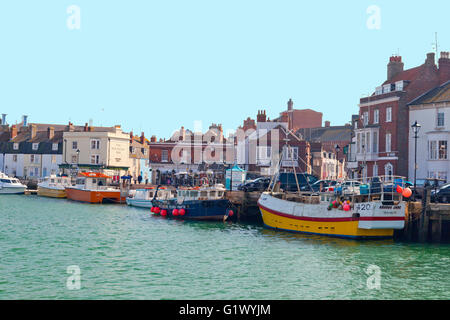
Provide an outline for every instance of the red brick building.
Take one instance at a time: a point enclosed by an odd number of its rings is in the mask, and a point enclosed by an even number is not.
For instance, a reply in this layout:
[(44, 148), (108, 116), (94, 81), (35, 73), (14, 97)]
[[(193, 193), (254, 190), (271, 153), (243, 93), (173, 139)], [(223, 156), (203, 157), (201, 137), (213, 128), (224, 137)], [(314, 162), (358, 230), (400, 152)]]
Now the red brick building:
[(407, 104), (419, 96), (450, 79), (450, 62), (448, 58), (439, 58), (439, 67), (435, 63), (435, 53), (429, 53), (423, 65), (413, 68), (404, 70), (404, 64), (400, 56), (391, 57), (387, 67), (387, 80), (381, 84), (371, 96), (360, 99), (359, 121), (355, 130), (356, 140), (356, 158), (358, 162), (360, 176), (393, 175), (408, 176), (408, 137), (411, 131)]
[(302, 128), (314, 128), (322, 126), (322, 119), (323, 113), (315, 111), (311, 109), (294, 109), (292, 99), (289, 99), (287, 106), (288, 106), (287, 110), (280, 113), (280, 117), (273, 121), (279, 122), (288, 123), (288, 129), (296, 131)]

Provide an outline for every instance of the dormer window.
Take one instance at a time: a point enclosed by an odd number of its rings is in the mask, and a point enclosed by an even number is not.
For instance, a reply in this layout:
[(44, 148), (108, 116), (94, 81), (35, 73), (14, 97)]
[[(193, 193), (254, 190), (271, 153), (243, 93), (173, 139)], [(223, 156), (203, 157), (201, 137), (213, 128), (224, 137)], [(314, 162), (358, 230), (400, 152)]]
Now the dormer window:
[(39, 143), (33, 143), (32, 145), (32, 149), (33, 151), (37, 151), (39, 146)]
[(13, 150), (18, 150), (19, 148), (19, 143), (14, 143), (13, 146)]
[(53, 143), (52, 146), (52, 151), (58, 151), (58, 143)]
[(404, 83), (403, 81), (399, 81), (395, 83), (395, 88), (396, 86), (395, 90), (398, 91), (403, 91)]

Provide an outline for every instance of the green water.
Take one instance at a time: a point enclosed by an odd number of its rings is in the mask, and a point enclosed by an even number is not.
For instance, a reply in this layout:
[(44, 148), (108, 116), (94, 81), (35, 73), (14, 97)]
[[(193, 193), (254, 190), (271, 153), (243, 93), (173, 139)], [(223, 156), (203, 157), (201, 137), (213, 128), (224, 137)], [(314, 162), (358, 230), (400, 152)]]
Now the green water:
[[(450, 299), (450, 245), (442, 245), (397, 243), (393, 241), (357, 241), (271, 231), (258, 226), (238, 223), (176, 221), (150, 215), (149, 210), (117, 205), (91, 205), (56, 199), (47, 199), (34, 196), (0, 196), (0, 299)], [(80, 272), (80, 290), (69, 290), (66, 283), (68, 278), (67, 266), (78, 265)], [(366, 269), (371, 265), (377, 265), (381, 271), (378, 288), (368, 288)]]

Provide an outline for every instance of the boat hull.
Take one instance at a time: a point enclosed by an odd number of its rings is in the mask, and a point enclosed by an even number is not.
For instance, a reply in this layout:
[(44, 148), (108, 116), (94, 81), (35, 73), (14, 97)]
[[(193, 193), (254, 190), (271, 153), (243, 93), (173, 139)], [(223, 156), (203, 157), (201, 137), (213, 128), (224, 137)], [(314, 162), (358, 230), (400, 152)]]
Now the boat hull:
[[(277, 199), (269, 195), (262, 195), (258, 202), (262, 217), (265, 226), (272, 229), (294, 232), (323, 235), (343, 238), (364, 239), (380, 239), (391, 238), (394, 233), (394, 229), (401, 229), (404, 224), (404, 206), (390, 212), (386, 212), (386, 216), (374, 216), (373, 213), (366, 213), (358, 209), (347, 212), (335, 209), (328, 211), (326, 203), (320, 204), (315, 204), (293, 203), (289, 201)], [(400, 214), (403, 209), (403, 216)]]
[[(154, 206), (167, 211), (167, 217), (179, 219), (196, 220), (209, 220), (222, 221), (225, 219), (227, 219), (230, 213), (231, 204), (228, 200), (224, 199), (220, 199), (218, 200), (199, 200), (185, 201), (181, 204), (178, 204), (176, 200), (163, 201), (159, 200), (154, 200), (153, 203)], [(182, 207), (185, 211), (185, 214), (182, 216), (179, 215), (175, 216), (172, 213), (174, 209), (181, 209)]]
[(125, 197), (121, 196), (120, 190), (116, 191), (91, 190), (85, 190), (74, 188), (66, 188), (67, 198), (71, 200), (82, 202), (93, 203), (125, 203)]
[(25, 185), (24, 187), (4, 187), (0, 188), (0, 194), (24, 194), (26, 189)]
[(64, 189), (55, 189), (38, 186), (38, 188), (37, 192), (38, 196), (48, 197), (55, 198), (65, 198), (67, 197), (66, 190)]
[(152, 206), (152, 201), (150, 200), (142, 200), (130, 198), (127, 198), (126, 201), (127, 205), (132, 206), (143, 208), (151, 208)]

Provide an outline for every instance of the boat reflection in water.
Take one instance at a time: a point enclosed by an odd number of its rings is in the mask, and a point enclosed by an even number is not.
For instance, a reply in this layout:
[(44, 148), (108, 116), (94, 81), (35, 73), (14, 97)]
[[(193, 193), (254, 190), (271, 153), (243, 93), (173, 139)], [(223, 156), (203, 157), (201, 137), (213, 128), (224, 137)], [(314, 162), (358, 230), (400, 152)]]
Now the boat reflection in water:
[[(152, 208), (152, 201), (156, 193), (156, 187), (150, 187), (142, 189), (130, 190), (128, 197), (126, 199), (126, 203), (130, 206), (145, 208)], [(167, 189), (163, 187), (158, 189), (157, 199), (161, 200), (165, 200), (174, 199), (176, 195), (176, 191), (172, 189)]]

